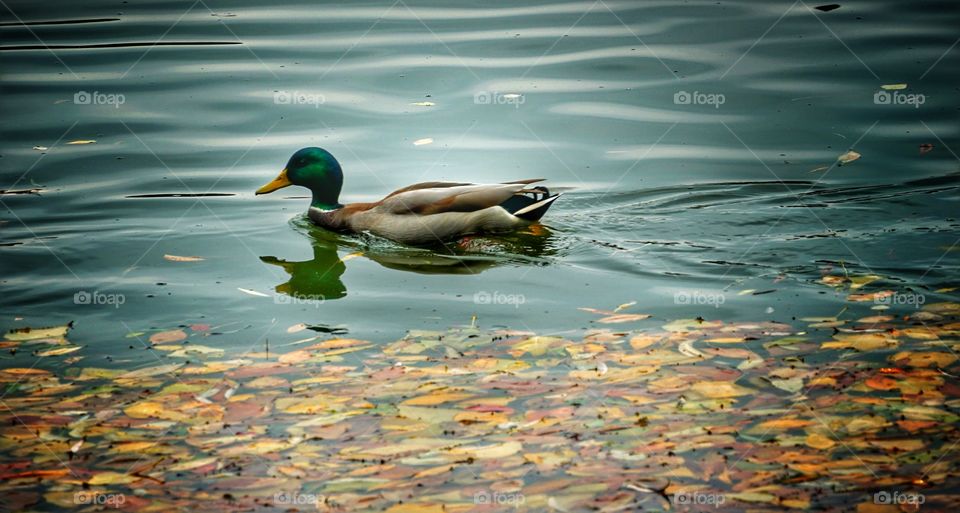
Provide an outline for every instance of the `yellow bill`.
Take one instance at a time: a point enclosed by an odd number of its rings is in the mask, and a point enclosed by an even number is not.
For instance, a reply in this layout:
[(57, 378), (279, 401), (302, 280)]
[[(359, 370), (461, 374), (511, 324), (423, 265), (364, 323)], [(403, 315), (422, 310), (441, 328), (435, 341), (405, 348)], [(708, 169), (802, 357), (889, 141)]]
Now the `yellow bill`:
[(287, 176), (287, 170), (285, 167), (275, 179), (256, 190), (255, 194), (257, 195), (270, 193), (279, 189), (292, 185), (292, 183)]

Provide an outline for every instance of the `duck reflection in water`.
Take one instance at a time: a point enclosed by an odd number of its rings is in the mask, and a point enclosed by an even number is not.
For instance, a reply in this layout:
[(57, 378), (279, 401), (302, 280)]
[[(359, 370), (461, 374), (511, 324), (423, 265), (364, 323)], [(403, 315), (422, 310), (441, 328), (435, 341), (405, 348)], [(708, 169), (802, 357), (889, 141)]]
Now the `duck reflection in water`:
[(375, 237), (347, 237), (314, 228), (306, 229), (313, 251), (313, 259), (302, 261), (290, 261), (271, 256), (260, 256), (262, 262), (280, 267), (289, 275), (288, 281), (277, 285), (274, 291), (297, 299), (318, 301), (338, 299), (347, 296), (347, 288), (342, 279), (348, 260), (361, 256), (389, 269), (424, 274), (477, 274), (494, 267), (504, 265), (548, 265), (551, 257), (557, 253), (555, 236), (545, 226), (536, 224), (523, 231), (502, 237), (465, 237), (456, 242), (430, 248), (401, 246)]

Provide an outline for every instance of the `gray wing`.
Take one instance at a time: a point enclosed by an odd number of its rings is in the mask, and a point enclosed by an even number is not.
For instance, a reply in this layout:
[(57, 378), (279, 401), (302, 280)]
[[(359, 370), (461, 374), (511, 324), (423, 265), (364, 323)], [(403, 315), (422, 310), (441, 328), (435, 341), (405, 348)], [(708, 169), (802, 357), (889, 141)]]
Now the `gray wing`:
[(537, 180), (525, 181), (500, 184), (448, 184), (438, 187), (417, 187), (423, 184), (395, 192), (380, 202), (377, 208), (393, 214), (406, 214), (425, 215), (449, 212), (472, 212), (499, 205), (514, 195), (524, 190), (527, 184)]

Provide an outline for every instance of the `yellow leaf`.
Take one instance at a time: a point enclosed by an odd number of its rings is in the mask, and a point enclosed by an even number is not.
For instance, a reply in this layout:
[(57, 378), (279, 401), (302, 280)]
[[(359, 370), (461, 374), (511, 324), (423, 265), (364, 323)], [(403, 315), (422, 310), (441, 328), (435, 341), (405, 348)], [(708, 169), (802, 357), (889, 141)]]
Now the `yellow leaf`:
[(899, 331), (910, 338), (921, 340), (939, 340), (940, 338), (936, 331), (934, 329), (922, 327), (923, 328), (905, 328)]
[(70, 329), (70, 325), (43, 328), (21, 328), (10, 330), (5, 337), (8, 340), (23, 341), (50, 338), (61, 338), (65, 336)]
[(513, 345), (509, 353), (515, 357), (519, 357), (528, 352), (532, 356), (541, 356), (547, 352), (551, 345), (562, 340), (560, 337), (535, 336), (517, 344)]
[(857, 160), (861, 157), (861, 154), (851, 150), (837, 158), (838, 165), (843, 166), (851, 163)]
[(885, 299), (893, 295), (895, 291), (889, 290), (880, 291), (871, 293), (853, 294), (848, 295), (846, 299), (849, 301), (858, 302), (881, 302)]
[(796, 419), (775, 419), (758, 424), (753, 431), (760, 431), (787, 430), (797, 428), (806, 427), (815, 424), (815, 422), (810, 420)]
[(776, 501), (777, 497), (769, 493), (755, 492), (742, 492), (740, 493), (726, 494), (726, 497), (734, 499), (743, 502), (747, 502), (772, 503)]
[(445, 391), (436, 392), (406, 400), (402, 404), (410, 406), (431, 406), (450, 402), (454, 402), (473, 397), (473, 394), (459, 392)]
[(302, 362), (308, 360), (312, 356), (311, 353), (305, 350), (297, 350), (282, 355), (277, 359), (281, 363), (294, 364)]
[(171, 373), (182, 367), (185, 364), (166, 364), (157, 366), (140, 369), (121, 374), (116, 378), (123, 379), (136, 379), (156, 376), (158, 375)]
[(463, 446), (450, 449), (448, 452), (452, 454), (462, 455), (472, 457), (476, 459), (489, 459), (504, 458), (517, 453), (522, 449), (522, 443), (515, 441), (504, 442), (504, 443), (479, 446)]
[(39, 369), (25, 368), (10, 368), (8, 369), (4, 369), (1, 371), (8, 374), (19, 375), (48, 375), (52, 373), (44, 370)]
[(88, 481), (88, 484), (93, 485), (125, 484), (131, 483), (140, 479), (140, 478), (131, 475), (114, 472), (104, 472), (93, 475)]
[(835, 335), (835, 341), (825, 342), (821, 345), (821, 349), (843, 349), (847, 348), (859, 351), (866, 351), (895, 348), (899, 343), (897, 340), (881, 333), (861, 333), (859, 334), (841, 334)]
[(385, 513), (454, 513), (452, 509), (440, 504), (432, 504), (412, 503), (408, 502), (401, 504), (397, 504), (387, 509)]
[(135, 404), (128, 407), (124, 410), (125, 414), (130, 417), (139, 419), (150, 418), (158, 418), (166, 420), (181, 421), (187, 420), (190, 416), (177, 412), (166, 409), (164, 405), (160, 403), (149, 401), (143, 401)]
[(355, 339), (351, 339), (337, 338), (323, 341), (305, 348), (313, 351), (315, 349), (320, 350), (337, 349), (350, 347), (369, 344), (367, 341)]
[(944, 368), (949, 366), (959, 358), (954, 354), (943, 352), (921, 352), (903, 351), (892, 356), (889, 360), (902, 364), (904, 363), (912, 367), (919, 367), (923, 368), (932, 367)]
[(810, 447), (823, 450), (828, 449), (836, 445), (835, 441), (829, 438), (819, 434), (815, 433), (810, 433), (806, 438), (805, 443)]
[(659, 341), (660, 337), (645, 335), (636, 335), (630, 339), (630, 344), (632, 348), (636, 350), (640, 350), (650, 346)]
[(864, 275), (862, 276), (852, 276), (848, 279), (851, 283), (850, 288), (853, 289), (857, 289), (861, 288), (866, 285), (875, 281), (882, 279), (882, 277), (875, 275)]
[(276, 401), (276, 408), (292, 414), (315, 414), (340, 409), (341, 405), (351, 398), (331, 395), (321, 393), (311, 397), (305, 398), (281, 398)]
[(80, 350), (83, 346), (72, 346), (70, 347), (64, 347), (40, 351), (35, 354), (38, 356), (57, 356), (71, 353)]
[(598, 320), (599, 323), (609, 324), (631, 322), (647, 319), (652, 316), (649, 314), (618, 314), (605, 317)]
[(185, 471), (215, 463), (218, 459), (218, 457), (208, 457), (189, 461), (181, 462), (166, 468), (166, 471), (173, 472)]
[(197, 262), (205, 260), (203, 257), (195, 256), (181, 256), (168, 254), (164, 254), (164, 259), (175, 262)]
[(183, 330), (177, 329), (153, 334), (149, 339), (152, 344), (165, 344), (186, 339), (187, 335)]
[(746, 395), (753, 392), (749, 389), (727, 381), (702, 381), (693, 384), (690, 388), (691, 391), (705, 398), (719, 398), (736, 397)]

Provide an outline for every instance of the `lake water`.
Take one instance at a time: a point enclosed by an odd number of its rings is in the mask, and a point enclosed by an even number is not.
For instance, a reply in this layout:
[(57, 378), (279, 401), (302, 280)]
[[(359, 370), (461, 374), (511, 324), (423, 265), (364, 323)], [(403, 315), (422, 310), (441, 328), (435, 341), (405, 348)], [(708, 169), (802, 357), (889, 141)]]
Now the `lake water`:
[[(662, 316), (787, 320), (798, 315), (831, 315), (843, 308), (844, 299), (816, 283), (825, 267), (881, 276), (893, 287), (911, 286), (927, 293), (955, 283), (957, 229), (957, 62), (955, 13), (894, 2), (852, 2), (826, 14), (798, 4), (576, 2), (484, 7), (363, 3), (323, 6), (305, 2), (272, 7), (189, 2), (61, 4), (10, 3), (22, 21), (76, 20), (88, 23), (10, 26), (19, 20), (5, 12), (4, 47), (115, 45), (111, 48), (2, 51), (4, 133), (0, 171), (6, 189), (43, 188), (39, 195), (3, 195), (3, 325), (14, 328), (13, 315), (49, 325), (76, 319), (76, 332), (109, 354), (112, 340), (132, 330), (208, 320), (248, 327), (246, 338), (299, 322), (344, 327), (357, 336), (394, 337), (408, 329), (470, 323), (552, 331), (585, 327), (593, 317), (575, 307), (610, 308), (636, 300), (632, 310)], [(374, 200), (406, 184), (424, 180), (497, 181), (543, 176), (551, 186), (571, 188), (546, 216), (541, 234), (514, 241), (475, 240), (462, 244), (473, 265), (376, 241), (317, 237), (303, 220), (305, 188), (254, 198), (252, 191), (273, 177), (293, 151), (312, 144), (332, 151), (346, 170), (344, 201)], [(907, 83), (896, 95), (922, 94), (922, 105), (874, 103), (881, 85)], [(123, 294), (121, 306), (74, 304), (75, 293)], [(851, 148), (864, 156), (845, 167), (831, 165)], [(204, 257), (195, 263), (167, 262), (164, 254)], [(359, 251), (364, 254), (326, 272), (339, 257)], [(224, 196), (143, 198), (139, 195), (222, 194)], [(128, 46), (159, 41), (183, 46)], [(737, 296), (748, 288), (772, 294)], [(238, 287), (270, 295), (250, 296)], [(74, 102), (87, 93), (91, 104)]]
[[(74, 324), (71, 341), (84, 345), (85, 364), (134, 368), (157, 363), (149, 351), (131, 351), (130, 332), (147, 333), (201, 323), (224, 335), (204, 342), (238, 354), (269, 341), (283, 344), (303, 336), (286, 332), (294, 324), (386, 344), (409, 331), (471, 325), (565, 335), (596, 326), (597, 315), (580, 307), (653, 315), (626, 328), (680, 318), (790, 323), (804, 317), (830, 317), (852, 308), (859, 314), (915, 312), (917, 304), (957, 300), (960, 165), (958, 10), (951, 2), (850, 1), (826, 13), (809, 3), (726, 1), (440, 3), (400, 1), (321, 4), (294, 0), (266, 6), (251, 2), (8, 2), (0, 13), (0, 111), (2, 115), (0, 194), (0, 329)], [(273, 178), (294, 150), (319, 145), (336, 155), (345, 170), (344, 202), (375, 200), (404, 185), (427, 180), (494, 182), (540, 177), (565, 194), (532, 230), (503, 237), (472, 237), (441, 248), (409, 248), (372, 237), (332, 236), (308, 225), (306, 189), (291, 188), (255, 198), (252, 191)], [(875, 278), (854, 291), (824, 284), (824, 275)], [(20, 353), (6, 363), (56, 370), (59, 364)], [(874, 302), (850, 303), (849, 292), (895, 291)], [(852, 150), (862, 157), (840, 166), (837, 158)], [(202, 261), (173, 261), (164, 255), (201, 257)]]

